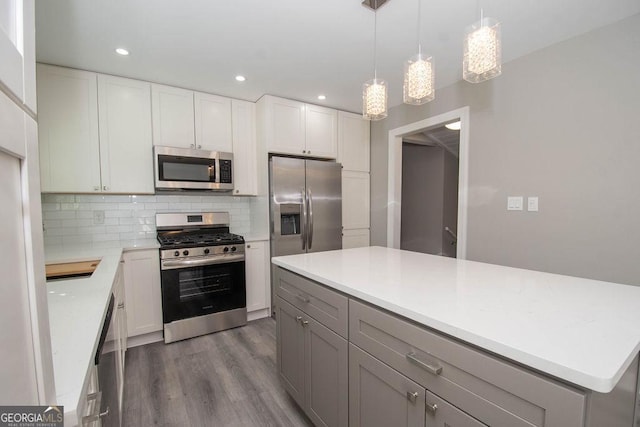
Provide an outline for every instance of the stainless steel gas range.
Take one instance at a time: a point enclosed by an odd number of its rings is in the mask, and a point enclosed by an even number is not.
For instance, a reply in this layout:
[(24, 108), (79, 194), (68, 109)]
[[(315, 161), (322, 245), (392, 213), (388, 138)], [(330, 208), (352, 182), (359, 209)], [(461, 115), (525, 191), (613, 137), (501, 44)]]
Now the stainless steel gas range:
[(209, 212), (207, 213), (166, 213), (156, 214), (157, 238), (161, 245), (160, 252), (161, 279), (164, 332), (164, 342), (168, 343), (247, 324), (244, 237), (229, 232), (229, 214), (225, 212)]

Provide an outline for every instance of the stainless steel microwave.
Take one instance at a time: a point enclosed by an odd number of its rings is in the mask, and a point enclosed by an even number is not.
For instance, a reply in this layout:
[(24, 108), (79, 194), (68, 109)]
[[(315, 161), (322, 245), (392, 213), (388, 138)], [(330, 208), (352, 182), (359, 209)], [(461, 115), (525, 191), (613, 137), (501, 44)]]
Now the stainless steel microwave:
[(155, 172), (155, 189), (160, 190), (202, 190), (229, 191), (233, 190), (233, 154), (222, 152), (161, 146), (154, 146)]

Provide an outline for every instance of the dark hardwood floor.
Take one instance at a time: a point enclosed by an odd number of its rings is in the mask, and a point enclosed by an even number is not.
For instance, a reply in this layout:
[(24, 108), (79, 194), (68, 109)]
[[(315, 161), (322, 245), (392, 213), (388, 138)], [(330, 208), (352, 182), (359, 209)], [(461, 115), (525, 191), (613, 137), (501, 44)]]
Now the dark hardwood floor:
[(126, 357), (125, 386), (123, 410), (123, 423), (125, 427), (140, 426), (311, 426), (310, 422), (280, 384), (276, 369), (275, 321), (271, 319), (262, 319), (250, 323), (246, 326), (170, 344), (156, 343), (127, 350)]

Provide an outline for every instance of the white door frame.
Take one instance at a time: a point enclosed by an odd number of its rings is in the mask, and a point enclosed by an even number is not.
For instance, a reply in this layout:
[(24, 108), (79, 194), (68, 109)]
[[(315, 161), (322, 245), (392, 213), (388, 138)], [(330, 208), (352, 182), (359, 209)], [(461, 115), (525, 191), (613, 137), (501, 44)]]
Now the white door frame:
[(460, 120), (461, 124), (459, 147), (458, 205), (457, 236), (457, 259), (465, 259), (467, 252), (468, 175), (469, 124), (469, 106), (461, 108), (390, 130), (388, 144), (388, 193), (387, 216), (387, 246), (400, 249), (401, 225), (402, 170), (402, 143), (403, 137), (433, 127), (456, 120)]

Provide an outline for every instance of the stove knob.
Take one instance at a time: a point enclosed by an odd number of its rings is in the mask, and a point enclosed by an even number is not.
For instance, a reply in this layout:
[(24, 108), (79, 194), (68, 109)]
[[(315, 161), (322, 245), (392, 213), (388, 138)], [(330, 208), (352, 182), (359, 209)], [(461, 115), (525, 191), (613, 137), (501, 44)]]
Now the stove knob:
[(225, 253), (229, 251), (229, 248), (228, 247), (224, 247), (223, 251), (225, 252)]
[(210, 249), (206, 248), (204, 250), (204, 254), (208, 254), (210, 253)]
[(231, 251), (234, 252), (238, 249), (234, 246), (232, 248), (231, 246)]
[(180, 254), (180, 252), (179, 251), (175, 251), (174, 254), (174, 256), (179, 256)]
[(185, 256), (189, 255), (189, 251), (188, 250), (184, 250), (183, 253), (184, 257)]

